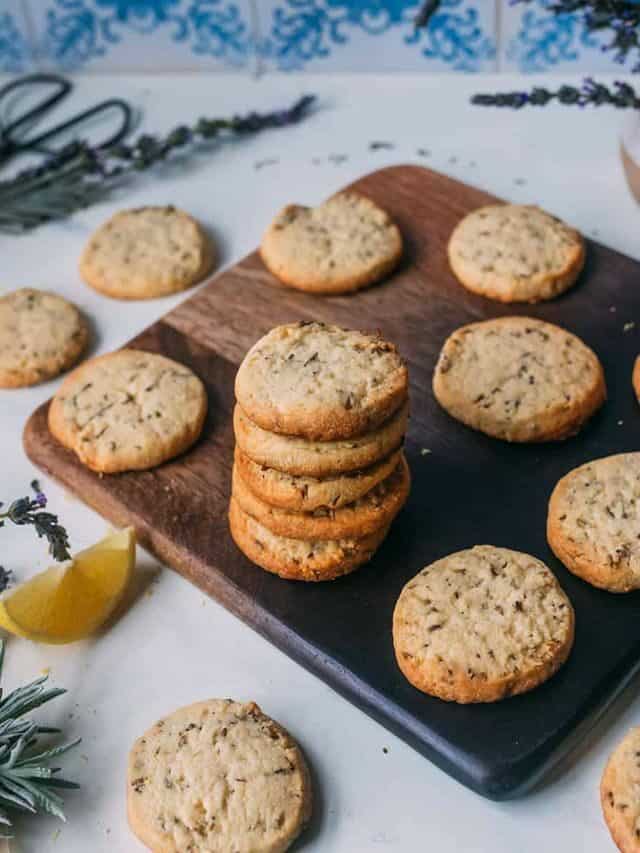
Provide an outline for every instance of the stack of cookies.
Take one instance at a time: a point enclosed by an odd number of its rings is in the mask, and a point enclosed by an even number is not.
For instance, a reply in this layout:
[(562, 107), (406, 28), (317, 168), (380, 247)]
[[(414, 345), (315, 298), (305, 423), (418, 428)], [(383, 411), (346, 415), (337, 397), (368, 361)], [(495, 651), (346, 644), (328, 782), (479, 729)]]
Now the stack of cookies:
[(276, 327), (253, 346), (239, 368), (235, 387), (237, 402), (234, 418), (236, 445), (229, 518), (232, 537), (248, 558), (263, 568), (285, 578), (311, 581), (328, 580), (346, 574), (369, 560), (383, 541), (391, 523), (409, 496), (410, 478), (402, 447), (408, 416), (408, 373), (395, 347), (376, 334), (366, 334), (312, 321)]

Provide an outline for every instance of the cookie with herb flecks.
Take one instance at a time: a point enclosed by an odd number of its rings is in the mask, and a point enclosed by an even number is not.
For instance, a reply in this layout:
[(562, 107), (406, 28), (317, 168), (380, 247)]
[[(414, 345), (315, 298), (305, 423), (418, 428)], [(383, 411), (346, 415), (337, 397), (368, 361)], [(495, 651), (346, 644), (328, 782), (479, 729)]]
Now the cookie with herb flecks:
[(499, 439), (515, 442), (540, 442), (564, 439), (576, 433), (606, 400), (606, 388), (603, 369), (597, 356), (578, 338), (560, 327), (536, 319), (512, 316), (470, 324), (453, 332), (442, 348), (433, 376), (433, 391), (440, 405), (451, 415), (468, 426)]
[(166, 357), (133, 349), (124, 349), (88, 361), (72, 372), (64, 381), (52, 400), (48, 416), (49, 430), (66, 447), (75, 452), (83, 464), (95, 471), (107, 473), (147, 469), (165, 462), (189, 448), (200, 435), (207, 409), (206, 391), (200, 379), (188, 368)]
[(530, 690), (550, 678), (568, 658), (574, 640), (574, 613), (570, 602), (547, 565), (527, 554), (493, 546), (485, 545), (454, 553), (427, 566), (404, 587), (395, 608), (393, 618), (393, 642), (398, 666), (409, 681), (419, 690), (447, 701), (462, 703), (491, 702)]
[(203, 278), (212, 270), (215, 254), (210, 240), (197, 221), (186, 213), (172, 206), (138, 208), (117, 213), (97, 230), (88, 241), (80, 260), (80, 273), (85, 282), (97, 291), (114, 298), (126, 300), (148, 299), (168, 295), (184, 290)]
[(335, 510), (357, 501), (390, 476), (400, 461), (401, 451), (395, 451), (380, 461), (364, 469), (321, 478), (289, 474), (256, 462), (236, 447), (234, 459), (236, 471), (250, 490), (262, 501), (274, 507), (297, 512), (311, 512), (325, 508)]
[(139, 840), (155, 853), (227, 853), (232, 850), (259, 853), (284, 853), (310, 820), (312, 808), (312, 791), (309, 773), (303, 755), (292, 737), (254, 703), (241, 703), (226, 699), (212, 699), (181, 708), (158, 722), (135, 742), (129, 756), (127, 779), (127, 810), (130, 827)]
[(250, 419), (265, 430), (282, 434), (299, 436), (312, 441), (330, 441), (355, 437), (376, 429), (393, 415), (408, 397), (408, 371), (395, 346), (381, 336), (317, 322), (300, 322), (274, 328), (249, 350), (238, 370), (235, 387), (237, 401)]
[(383, 528), (361, 538), (352, 537), (332, 540), (315, 540), (284, 537), (274, 533), (244, 511), (232, 495), (229, 510), (229, 523), (232, 536), (236, 544), (249, 560), (264, 569), (285, 579), (315, 582), (333, 580), (351, 572), (369, 561), (386, 536), (388, 528)]
[(640, 853), (640, 727), (631, 729), (612, 753), (603, 774), (600, 787), (601, 803), (605, 820), (614, 841), (621, 853)]
[(448, 244), (448, 254), (451, 267), (458, 280), (469, 290), (500, 302), (536, 302), (553, 298), (568, 289), (575, 281), (584, 265), (585, 247), (583, 238), (576, 230), (537, 207), (506, 204), (496, 204), (483, 207), (468, 214), (454, 229)]
[(270, 432), (261, 428), (249, 418), (238, 404), (234, 410), (234, 429), (237, 445), (243, 454), (255, 463), (289, 475), (317, 478), (332, 478), (337, 475), (358, 472), (375, 464), (400, 448), (403, 442), (408, 420), (409, 405), (406, 401), (386, 422), (373, 431), (354, 438), (330, 441), (309, 441), (303, 438)]
[(84, 351), (88, 341), (88, 327), (79, 311), (72, 303), (53, 293), (29, 288), (25, 288), (0, 296), (0, 388), (15, 388), (33, 385), (56, 376), (76, 363)]
[(252, 492), (234, 466), (232, 492), (237, 503), (244, 512), (272, 532), (280, 536), (303, 540), (362, 538), (390, 525), (405, 503), (410, 490), (410, 474), (403, 455), (391, 475), (353, 503), (339, 508), (321, 507), (312, 511), (302, 512), (274, 507), (262, 500)]
[(403, 246), (400, 231), (387, 213), (366, 197), (353, 192), (341, 192), (315, 208), (289, 204), (278, 214), (264, 235), (260, 249), (262, 258), (268, 269), (286, 285), (304, 291), (323, 294), (336, 294), (356, 290), (377, 282), (391, 272), (400, 260)]
[(589, 462), (571, 471), (558, 482), (550, 499), (547, 522), (547, 536), (550, 547), (561, 562), (573, 573), (595, 586), (614, 592), (624, 593), (640, 588), (640, 452), (613, 455)]

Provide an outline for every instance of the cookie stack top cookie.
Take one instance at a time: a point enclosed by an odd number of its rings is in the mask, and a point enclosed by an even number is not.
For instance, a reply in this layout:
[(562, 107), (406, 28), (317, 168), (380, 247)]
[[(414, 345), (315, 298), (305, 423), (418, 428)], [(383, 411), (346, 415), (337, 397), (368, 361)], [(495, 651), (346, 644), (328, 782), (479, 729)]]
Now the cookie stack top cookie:
[(408, 372), (395, 346), (379, 336), (316, 322), (302, 322), (276, 327), (253, 346), (241, 364), (235, 383), (236, 398), (244, 411), (255, 424), (272, 432), (303, 437), (310, 440), (329, 441), (350, 438), (374, 430), (390, 417), (406, 399), (408, 391)]

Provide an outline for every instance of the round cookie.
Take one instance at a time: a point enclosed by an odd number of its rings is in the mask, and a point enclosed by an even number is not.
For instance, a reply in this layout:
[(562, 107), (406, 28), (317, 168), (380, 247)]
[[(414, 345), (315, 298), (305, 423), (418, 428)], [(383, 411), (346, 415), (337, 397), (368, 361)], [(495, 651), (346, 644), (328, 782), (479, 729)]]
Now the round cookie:
[(337, 540), (320, 540), (312, 541), (282, 537), (273, 533), (243, 511), (232, 496), (229, 511), (230, 530), (235, 543), (248, 559), (267, 571), (289, 580), (314, 581), (332, 580), (349, 573), (370, 560), (386, 536), (388, 529), (384, 528), (360, 539), (352, 538)]
[(404, 587), (395, 608), (393, 618), (393, 640), (397, 662), (405, 677), (419, 690), (447, 701), (462, 703), (495, 701), (530, 690), (550, 678), (566, 660), (572, 647), (574, 635), (574, 612), (569, 600), (546, 565), (532, 556), (507, 549), (484, 545), (454, 553), (427, 566)]
[(310, 776), (302, 753), (292, 738), (282, 727), (265, 715), (255, 703), (240, 703), (228, 699), (203, 701), (180, 709), (158, 722), (133, 744), (129, 757), (127, 779), (127, 810), (130, 827), (139, 840), (155, 853), (207, 852), (280, 853), (287, 850), (309, 821), (312, 807)]
[(117, 299), (136, 300), (165, 296), (184, 290), (203, 278), (211, 271), (214, 261), (214, 251), (210, 241), (199, 224), (188, 214), (172, 206), (136, 208), (117, 213), (97, 230), (88, 241), (80, 260), (80, 273), (85, 282), (100, 293)]
[(234, 408), (234, 429), (236, 441), (242, 452), (256, 463), (294, 475), (321, 478), (360, 470), (386, 458), (401, 447), (407, 427), (409, 407), (408, 401), (384, 424), (372, 432), (352, 439), (323, 442), (309, 442), (300, 438), (275, 434), (264, 430), (252, 422), (238, 405)]
[(311, 512), (324, 508), (336, 510), (361, 498), (389, 476), (396, 468), (400, 459), (401, 451), (395, 451), (381, 461), (363, 470), (343, 474), (323, 479), (293, 475), (256, 463), (236, 446), (234, 458), (235, 470), (247, 486), (258, 498), (274, 507), (297, 512)]
[(597, 587), (619, 593), (640, 589), (640, 451), (605, 457), (585, 464), (571, 471), (558, 482), (550, 499), (547, 521), (547, 536), (550, 547), (558, 558), (571, 572)]
[(292, 539), (316, 540), (362, 538), (390, 525), (406, 501), (410, 487), (410, 476), (408, 466), (403, 456), (396, 469), (389, 477), (353, 504), (337, 509), (322, 508), (314, 511), (302, 513), (270, 506), (255, 495), (245, 484), (234, 468), (232, 490), (233, 497), (244, 512), (276, 535)]
[(74, 305), (56, 294), (35, 289), (25, 288), (0, 296), (0, 388), (14, 388), (30, 386), (57, 376), (77, 362), (84, 351), (88, 341), (88, 328), (79, 311)]
[(440, 354), (433, 378), (433, 390), (438, 401), (449, 414), (471, 427), (496, 438), (514, 442), (538, 442), (563, 439), (577, 432), (606, 399), (606, 386), (602, 367), (596, 355), (578, 338), (560, 327), (535, 319), (523, 317), (505, 317), (471, 324), (456, 330), (446, 341)]
[(265, 430), (281, 434), (294, 435), (313, 441), (330, 441), (354, 437), (374, 430), (392, 415), (408, 397), (408, 371), (396, 348), (380, 336), (311, 321), (279, 326), (271, 330), (249, 350), (238, 370), (235, 383), (236, 399), (250, 419)]
[(337, 294), (355, 290), (377, 282), (393, 270), (401, 258), (403, 245), (400, 232), (387, 213), (367, 198), (352, 192), (344, 192), (334, 196), (316, 208), (289, 205), (278, 214), (263, 237), (260, 252), (265, 265), (282, 282), (296, 289), (320, 294)]
[(207, 410), (207, 397), (202, 381), (188, 368), (163, 356), (132, 349), (125, 349), (86, 361), (66, 378), (53, 398), (48, 414), (49, 430), (64, 446), (75, 452), (83, 464), (95, 471), (106, 473), (148, 469), (176, 456), (192, 445), (200, 434)]
[(640, 403), (640, 356), (638, 356), (635, 361), (632, 376), (632, 384), (637, 398)]
[(448, 251), (450, 266), (458, 279), (468, 290), (501, 302), (536, 302), (553, 298), (566, 290), (574, 283), (584, 264), (585, 248), (582, 236), (574, 229), (537, 207), (505, 204), (497, 204), (483, 207), (470, 213), (456, 226), (449, 240)]
[(621, 853), (640, 853), (640, 726), (630, 730), (613, 752), (605, 768), (601, 781), (600, 789), (601, 803), (605, 820), (614, 841)]

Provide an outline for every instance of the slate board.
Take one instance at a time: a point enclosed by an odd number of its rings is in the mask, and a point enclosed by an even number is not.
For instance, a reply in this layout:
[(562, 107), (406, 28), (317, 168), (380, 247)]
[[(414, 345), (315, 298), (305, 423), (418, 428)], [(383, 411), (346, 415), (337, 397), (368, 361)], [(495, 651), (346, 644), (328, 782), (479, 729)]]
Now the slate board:
[[(640, 319), (640, 264), (596, 243), (589, 244), (587, 264), (579, 284), (562, 298), (537, 306), (503, 306), (470, 294), (456, 283), (448, 267), (445, 246), (453, 226), (467, 212), (494, 199), (485, 193), (417, 166), (399, 166), (377, 171), (352, 186), (385, 207), (400, 225), (407, 243), (403, 266), (386, 283), (347, 297), (313, 297), (281, 287), (265, 269), (256, 252), (209, 283), (131, 342), (134, 346), (164, 354), (190, 366), (207, 384), (211, 408), (202, 439), (188, 454), (153, 471), (100, 477), (83, 468), (47, 431), (45, 404), (34, 413), (24, 430), (25, 449), (32, 460), (112, 522), (135, 525), (142, 544), (364, 710), (465, 785), (492, 799), (521, 795), (582, 736), (634, 672), (640, 660), (640, 592), (618, 597), (592, 588), (569, 574), (552, 555), (544, 538), (547, 500), (556, 481), (573, 467), (600, 456), (638, 449), (640, 410), (631, 390), (630, 375), (639, 344), (637, 331), (623, 332), (624, 322)], [(317, 319), (360, 328), (378, 328), (398, 346), (410, 365), (412, 413), (406, 447), (414, 480), (411, 498), (373, 562), (349, 577), (317, 585), (282, 581), (252, 565), (234, 546), (227, 529), (226, 515), (234, 441), (231, 420), (234, 374), (247, 349), (273, 325), (300, 319)], [(455, 706), (421, 694), (407, 683), (395, 666), (390, 633), (392, 609), (403, 584), (426, 564), (453, 551), (484, 542), (519, 549), (543, 559), (553, 568), (574, 604), (577, 616), (576, 645), (568, 662), (550, 682), (526, 695), (485, 706)], [(604, 363), (609, 391), (608, 404), (577, 437), (556, 445), (512, 446), (480, 435), (451, 420), (438, 406), (431, 392), (431, 376), (442, 342), (453, 329), (466, 322), (508, 314), (527, 314), (567, 326), (595, 349)]]

